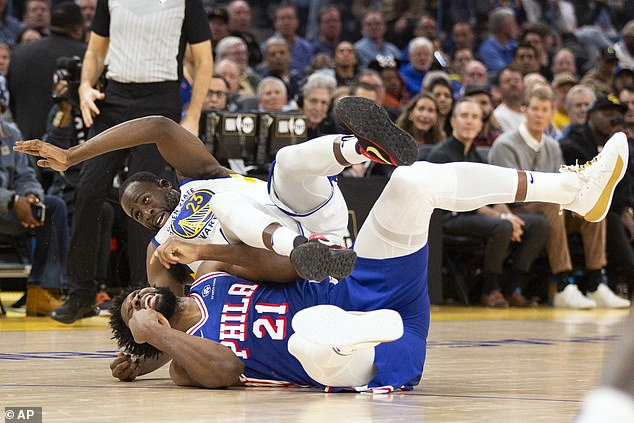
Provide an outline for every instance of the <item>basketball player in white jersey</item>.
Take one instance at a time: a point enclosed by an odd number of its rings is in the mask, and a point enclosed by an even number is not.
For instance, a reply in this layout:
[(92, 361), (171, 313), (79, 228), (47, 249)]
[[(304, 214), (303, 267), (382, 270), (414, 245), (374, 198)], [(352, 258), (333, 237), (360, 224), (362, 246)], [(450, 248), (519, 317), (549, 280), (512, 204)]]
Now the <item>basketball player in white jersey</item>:
[[(417, 149), (414, 140), (406, 133), (392, 124), (384, 110), (370, 102), (359, 102), (348, 108), (356, 115), (346, 115), (346, 122), (357, 136), (329, 135), (280, 150), (266, 186), (262, 181), (242, 177), (221, 166), (197, 138), (171, 122), (160, 117), (141, 118), (118, 125), (78, 146), (64, 150), (38, 140), (19, 142), (16, 150), (40, 157), (39, 165), (61, 171), (72, 165), (104, 153), (147, 143), (155, 143), (163, 157), (178, 171), (181, 180), (180, 197), (168, 182), (150, 174), (132, 175), (121, 187), (121, 203), (125, 212), (139, 223), (158, 232), (148, 248), (148, 259), (157, 247), (174, 237), (188, 242), (221, 245), (241, 242), (251, 246), (268, 250), (282, 256), (290, 256), (293, 268), (282, 258), (265, 254), (267, 266), (263, 269), (251, 255), (230, 254), (230, 271), (244, 277), (287, 282), (295, 278), (293, 267), (302, 278), (319, 281), (328, 275), (341, 279), (351, 272), (356, 256), (353, 251), (340, 246), (347, 231), (347, 206), (333, 176), (339, 174), (345, 167), (372, 159), (378, 162), (396, 165), (409, 165), (416, 159)], [(148, 268), (148, 278), (154, 286), (180, 287), (174, 275), (153, 261)], [(199, 263), (191, 263), (190, 267), (195, 271)], [(217, 250), (224, 259), (229, 256)], [(371, 122), (371, 125), (359, 124), (363, 121)], [(229, 225), (232, 230), (222, 230)]]

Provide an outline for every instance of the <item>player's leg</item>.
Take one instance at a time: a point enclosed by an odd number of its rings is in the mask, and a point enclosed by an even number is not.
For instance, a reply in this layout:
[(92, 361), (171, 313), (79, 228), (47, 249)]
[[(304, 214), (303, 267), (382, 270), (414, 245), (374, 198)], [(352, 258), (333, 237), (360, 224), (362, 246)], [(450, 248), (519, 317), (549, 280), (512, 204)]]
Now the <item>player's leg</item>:
[(301, 310), (293, 317), (292, 324), (294, 333), (289, 340), (288, 351), (297, 358), (311, 378), (324, 385), (335, 387), (353, 387), (367, 385), (374, 375), (375, 347), (381, 343), (393, 341), (403, 336), (403, 321), (396, 311), (383, 309), (363, 313), (347, 312), (340, 308), (332, 305), (319, 305)]
[(628, 150), (626, 137), (621, 132), (612, 137), (605, 145), (601, 153), (590, 163), (582, 166), (565, 168), (561, 173), (527, 172), (481, 164), (460, 162), (443, 164), (417, 163), (409, 167), (398, 167), (364, 224), (355, 243), (355, 250), (360, 257), (375, 258), (397, 257), (409, 254), (423, 247), (427, 241), (429, 219), (434, 208), (456, 211), (473, 210), (488, 204), (530, 201), (557, 203), (566, 209), (574, 211), (591, 221), (601, 220), (607, 213), (615, 186), (622, 177), (627, 166)]
[(270, 178), (269, 192), (273, 201), (283, 209), (294, 214), (305, 214), (310, 213), (329, 200), (333, 194), (333, 186), (327, 177), (337, 175), (350, 165), (362, 163), (369, 160), (356, 151), (357, 139), (350, 135), (326, 135), (302, 143), (282, 148), (277, 154)]
[(275, 204), (288, 213), (301, 220), (304, 225), (314, 232), (336, 235), (347, 227), (347, 209), (343, 197), (330, 176), (339, 174), (348, 166), (365, 162), (369, 159), (375, 161), (399, 166), (412, 164), (416, 160), (418, 153), (417, 145), (411, 135), (394, 125), (383, 107), (377, 105), (373, 102), (359, 97), (346, 97), (337, 103), (337, 117), (355, 135), (327, 135), (299, 144), (286, 147), (278, 152), (269, 182), (269, 193)]
[[(241, 242), (253, 247), (269, 249), (281, 255), (290, 256), (295, 269), (302, 278), (314, 280), (321, 280), (330, 275), (339, 278), (349, 275), (354, 265), (356, 255), (354, 251), (335, 245), (318, 237), (314, 237), (309, 239), (304, 236), (302, 227), (290, 218), (282, 215), (275, 207), (259, 203), (250, 197), (234, 192), (226, 192), (214, 195), (210, 204), (211, 210), (217, 217), (222, 227), (222, 232), (228, 242), (233, 243)], [(304, 255), (308, 255), (308, 259), (301, 259)], [(300, 260), (293, 258), (299, 254)]]

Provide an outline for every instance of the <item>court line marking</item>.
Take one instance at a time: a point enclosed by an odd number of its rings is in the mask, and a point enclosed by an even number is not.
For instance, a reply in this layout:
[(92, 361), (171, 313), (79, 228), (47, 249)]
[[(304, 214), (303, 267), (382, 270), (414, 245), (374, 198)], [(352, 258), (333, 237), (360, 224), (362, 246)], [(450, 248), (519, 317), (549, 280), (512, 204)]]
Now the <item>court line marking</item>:
[[(412, 391), (406, 392), (394, 392), (388, 395), (428, 397), (461, 398), (464, 399), (484, 399), (508, 401), (525, 401), (540, 402), (571, 403), (578, 404), (583, 400), (525, 397), (486, 395), (437, 394)], [(192, 387), (166, 386), (155, 386), (123, 385), (119, 386), (107, 385), (74, 385), (52, 384), (31, 384), (9, 383), (1, 383), (0, 388), (29, 387), (60, 388), (81, 389), (85, 388), (106, 389), (138, 389), (183, 390), (183, 389), (200, 391), (200, 388)], [(301, 389), (285, 388), (258, 388), (235, 386), (228, 390), (266, 391), (275, 392), (294, 392), (306, 394), (317, 394), (321, 395), (325, 393), (324, 391), (310, 388)], [(353, 394), (361, 394), (370, 397), (376, 397), (372, 394), (350, 392)], [(223, 390), (211, 390), (215, 392), (223, 392)], [(155, 380), (163, 380), (167, 381), (170, 379), (152, 379)], [(383, 395), (378, 395), (377, 398), (383, 398)]]

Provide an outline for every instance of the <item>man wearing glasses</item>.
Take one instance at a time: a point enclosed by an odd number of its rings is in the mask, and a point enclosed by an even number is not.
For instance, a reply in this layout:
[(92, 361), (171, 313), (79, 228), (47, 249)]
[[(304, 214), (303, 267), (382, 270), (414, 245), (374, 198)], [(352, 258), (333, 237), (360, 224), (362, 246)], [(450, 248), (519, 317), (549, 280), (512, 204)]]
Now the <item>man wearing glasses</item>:
[(211, 78), (207, 94), (203, 102), (202, 110), (203, 112), (222, 111), (227, 109), (228, 96), (230, 91), (230, 87), (228, 82), (225, 78), (218, 74), (214, 74)]

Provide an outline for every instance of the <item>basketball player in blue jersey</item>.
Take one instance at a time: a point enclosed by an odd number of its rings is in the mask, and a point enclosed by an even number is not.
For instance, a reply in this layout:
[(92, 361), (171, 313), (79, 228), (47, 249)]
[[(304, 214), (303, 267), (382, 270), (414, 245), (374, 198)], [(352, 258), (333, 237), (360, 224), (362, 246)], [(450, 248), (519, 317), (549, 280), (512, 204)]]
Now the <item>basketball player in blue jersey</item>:
[[(196, 280), (188, 297), (174, 297), (169, 290), (150, 288), (125, 293), (116, 299), (111, 323), (115, 337), (125, 352), (111, 364), (112, 374), (122, 380), (132, 380), (170, 361), (170, 376), (177, 385), (213, 388), (237, 385), (305, 385), (337, 390), (343, 388), (387, 393), (397, 389), (410, 389), (419, 382), (422, 375), (429, 322), (429, 301), (427, 291), (427, 240), (429, 220), (434, 207), (457, 212), (471, 210), (488, 204), (528, 201), (554, 202), (592, 221), (604, 219), (615, 187), (627, 168), (628, 149), (626, 136), (620, 132), (611, 138), (593, 161), (581, 166), (564, 167), (558, 174), (528, 172), (473, 163), (430, 164), (422, 162), (396, 169), (360, 231), (354, 246), (358, 258), (351, 276), (338, 280), (330, 278), (315, 284), (302, 280), (286, 285), (269, 285), (219, 272), (214, 261), (207, 262), (201, 270), (210, 272)], [(206, 250), (209, 245), (198, 245), (192, 259), (213, 260)]]
[[(328, 276), (342, 278), (350, 274), (356, 256), (354, 251), (340, 247), (347, 232), (347, 206), (333, 176), (352, 164), (362, 163), (370, 159), (383, 163), (409, 165), (417, 158), (416, 144), (409, 135), (392, 124), (383, 109), (370, 102), (352, 104), (357, 112), (377, 123), (376, 128), (361, 126), (352, 129), (357, 136), (331, 135), (282, 149), (278, 154), (267, 185), (255, 179), (242, 177), (221, 166), (198, 139), (170, 121), (159, 117), (142, 118), (118, 125), (79, 146), (64, 150), (38, 140), (19, 142), (16, 150), (44, 158), (37, 164), (61, 171), (74, 164), (104, 153), (145, 143), (156, 143), (163, 157), (177, 170), (182, 181), (179, 194), (168, 182), (150, 174), (131, 175), (121, 188), (121, 204), (126, 213), (141, 224), (158, 232), (148, 248), (148, 260), (157, 247), (174, 238), (197, 244), (234, 244), (240, 242), (275, 253), (253, 252), (260, 260), (255, 260), (252, 254), (227, 254), (228, 249), (217, 249), (216, 256), (230, 259), (224, 269), (243, 277), (279, 282), (293, 281), (298, 274), (307, 279), (320, 280)], [(182, 283), (155, 260), (148, 265), (148, 278), (154, 286), (169, 286), (178, 293)], [(200, 263), (189, 263), (194, 271)], [(232, 230), (222, 230), (229, 225)]]

